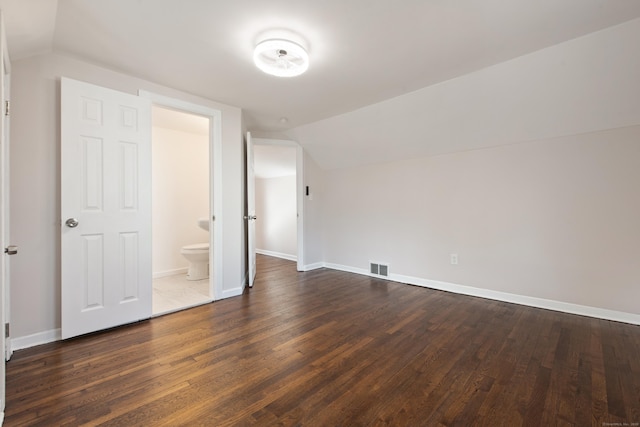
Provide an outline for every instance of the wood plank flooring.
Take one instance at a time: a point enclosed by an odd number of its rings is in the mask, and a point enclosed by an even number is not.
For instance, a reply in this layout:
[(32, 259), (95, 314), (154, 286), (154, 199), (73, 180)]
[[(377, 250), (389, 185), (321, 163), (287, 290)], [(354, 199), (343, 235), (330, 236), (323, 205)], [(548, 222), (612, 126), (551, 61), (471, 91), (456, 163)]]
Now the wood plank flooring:
[(5, 426), (32, 425), (55, 426), (103, 425), (112, 426), (247, 426), (251, 425), (358, 426), (380, 425), (409, 426), (575, 426), (640, 425), (640, 327), (447, 293), (324, 269), (298, 274), (293, 262), (258, 255), (258, 274), (254, 287), (241, 296), (113, 330), (16, 352), (7, 366)]

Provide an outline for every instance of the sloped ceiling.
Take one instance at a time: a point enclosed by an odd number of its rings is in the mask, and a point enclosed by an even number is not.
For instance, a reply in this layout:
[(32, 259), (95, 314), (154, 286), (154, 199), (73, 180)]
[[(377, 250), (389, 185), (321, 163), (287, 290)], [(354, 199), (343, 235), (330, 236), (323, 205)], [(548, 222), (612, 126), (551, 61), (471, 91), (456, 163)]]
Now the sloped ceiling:
[[(0, 0), (6, 26), (9, 49), (13, 60), (48, 51), (80, 58), (99, 65), (184, 91), (243, 108), (248, 129), (256, 133), (277, 134), (365, 107), (630, 20), (640, 17), (640, 1), (634, 0), (348, 0), (300, 1), (296, 0)], [(252, 49), (259, 40), (278, 33), (285, 33), (308, 47), (311, 63), (310, 70), (299, 78), (285, 79), (264, 75), (252, 63)]]

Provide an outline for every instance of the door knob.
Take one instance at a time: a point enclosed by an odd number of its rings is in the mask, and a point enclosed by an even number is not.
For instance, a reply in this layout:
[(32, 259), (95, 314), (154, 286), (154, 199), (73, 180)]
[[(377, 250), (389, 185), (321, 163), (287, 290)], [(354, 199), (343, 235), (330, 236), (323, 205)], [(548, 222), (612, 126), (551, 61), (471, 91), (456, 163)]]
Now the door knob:
[(77, 219), (75, 218), (68, 218), (65, 223), (69, 228), (73, 228), (77, 227), (79, 223)]
[(246, 220), (255, 220), (258, 218), (254, 215), (245, 215), (244, 218)]
[(10, 255), (14, 255), (18, 253), (18, 247), (14, 245), (9, 245), (11, 246), (6, 247), (4, 251), (5, 254)]

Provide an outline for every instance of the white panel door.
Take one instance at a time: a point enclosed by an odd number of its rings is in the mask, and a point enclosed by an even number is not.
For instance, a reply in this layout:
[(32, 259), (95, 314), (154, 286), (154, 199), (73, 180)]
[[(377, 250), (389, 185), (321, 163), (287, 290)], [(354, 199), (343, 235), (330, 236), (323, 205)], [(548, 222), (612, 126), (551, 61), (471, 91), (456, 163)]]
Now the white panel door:
[(245, 218), (248, 223), (248, 283), (250, 287), (252, 287), (255, 279), (256, 271), (256, 255), (255, 232), (255, 223), (256, 219), (255, 204), (255, 182), (254, 161), (253, 144), (250, 132), (247, 132), (247, 156), (246, 160), (247, 188), (247, 215)]
[(62, 339), (152, 317), (151, 227), (151, 102), (146, 99), (63, 77), (61, 84), (61, 235), (62, 257), (61, 267), (62, 283)]

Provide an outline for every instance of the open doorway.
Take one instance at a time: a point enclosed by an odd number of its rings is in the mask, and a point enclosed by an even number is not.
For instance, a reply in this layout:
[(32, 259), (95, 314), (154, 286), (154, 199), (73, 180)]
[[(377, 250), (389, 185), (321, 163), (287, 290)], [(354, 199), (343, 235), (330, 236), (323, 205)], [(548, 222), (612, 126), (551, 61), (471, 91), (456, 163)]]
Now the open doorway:
[(302, 154), (300, 146), (293, 141), (257, 138), (253, 138), (253, 154), (255, 182), (255, 214), (257, 218), (255, 234), (255, 243), (256, 253), (297, 261), (297, 269), (301, 271), (303, 247), (302, 168)]
[(176, 311), (210, 302), (212, 298), (209, 270), (209, 260), (210, 238), (209, 233), (210, 179), (209, 146), (210, 122), (207, 117), (155, 105), (152, 108), (152, 230), (153, 316)]
[[(203, 219), (209, 226), (209, 302), (222, 298), (223, 292), (222, 233), (223, 208), (222, 197), (222, 115), (221, 111), (213, 108), (141, 90), (138, 95), (151, 101), (153, 105), (167, 109), (204, 117), (208, 122), (208, 155), (207, 160), (209, 167), (208, 172), (209, 194), (207, 198), (209, 202), (208, 217)], [(168, 175), (173, 174), (170, 170), (164, 172)], [(153, 315), (163, 314), (155, 311)]]

